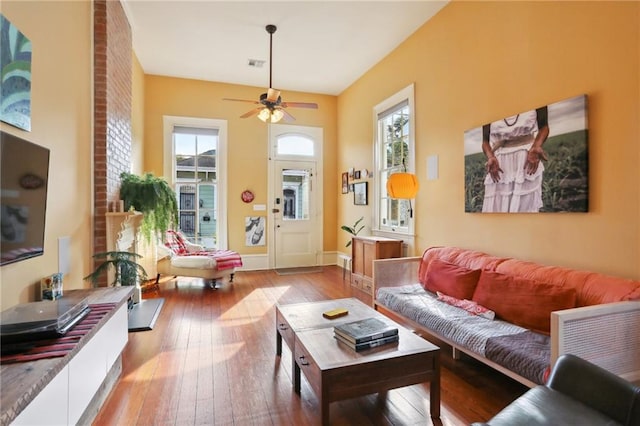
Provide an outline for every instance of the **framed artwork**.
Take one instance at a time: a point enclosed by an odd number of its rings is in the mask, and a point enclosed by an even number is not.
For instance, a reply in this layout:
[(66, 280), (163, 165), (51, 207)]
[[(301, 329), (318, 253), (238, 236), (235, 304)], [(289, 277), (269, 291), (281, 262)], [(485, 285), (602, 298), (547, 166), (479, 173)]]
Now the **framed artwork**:
[(588, 212), (588, 152), (587, 95), (580, 95), (575, 97), (518, 113), (469, 130), (464, 133), (465, 196), (465, 212), (500, 213)]
[(367, 194), (367, 190), (368, 182), (359, 182), (354, 184), (354, 205), (367, 205), (368, 203)]
[(342, 175), (342, 194), (345, 194), (349, 192), (348, 176), (348, 172), (343, 172)]
[(263, 216), (257, 216), (253, 217), (245, 217), (245, 246), (262, 246), (266, 245), (265, 231), (266, 223), (266, 218)]
[(0, 64), (2, 88), (2, 96), (0, 96), (0, 120), (23, 130), (30, 131), (31, 127), (30, 111), (31, 105), (31, 72), (32, 48), (30, 40), (23, 34), (8, 20), (0, 14), (0, 38), (4, 42), (0, 44)]
[(359, 180), (361, 177), (361, 172), (360, 170), (356, 170), (354, 173), (354, 179)]

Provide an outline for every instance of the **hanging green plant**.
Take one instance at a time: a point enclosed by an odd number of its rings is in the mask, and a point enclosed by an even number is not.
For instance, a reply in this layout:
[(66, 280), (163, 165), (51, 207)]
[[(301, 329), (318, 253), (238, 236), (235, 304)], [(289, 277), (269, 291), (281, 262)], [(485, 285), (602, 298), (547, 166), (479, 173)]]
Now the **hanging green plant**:
[[(360, 222), (362, 222), (364, 217), (360, 217), (354, 224), (353, 226), (342, 225), (341, 228), (343, 230), (354, 236), (357, 236), (360, 231), (364, 228), (364, 225), (360, 225)], [(345, 247), (349, 247), (352, 243), (352, 239), (348, 239), (350, 240), (346, 243)]]
[(149, 279), (144, 268), (136, 262), (136, 259), (143, 257), (138, 254), (124, 251), (111, 251), (94, 254), (93, 258), (97, 260), (104, 260), (96, 268), (94, 272), (83, 278), (90, 281), (95, 288), (101, 274), (108, 271), (112, 266), (115, 271), (114, 280), (111, 285), (133, 286)]
[(161, 235), (178, 222), (178, 207), (175, 192), (163, 178), (157, 177), (149, 172), (142, 177), (125, 172), (121, 176), (120, 198), (124, 201), (126, 211), (132, 209), (144, 213), (141, 225), (141, 231), (147, 241), (151, 241), (152, 237), (157, 234)]

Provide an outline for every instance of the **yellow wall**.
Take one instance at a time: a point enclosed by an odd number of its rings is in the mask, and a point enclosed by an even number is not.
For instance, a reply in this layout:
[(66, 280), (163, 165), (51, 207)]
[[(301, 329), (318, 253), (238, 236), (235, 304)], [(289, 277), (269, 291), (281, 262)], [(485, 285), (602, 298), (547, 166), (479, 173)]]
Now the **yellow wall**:
[[(145, 170), (163, 176), (163, 116), (167, 115), (228, 120), (228, 231), (230, 248), (244, 254), (266, 254), (266, 247), (246, 247), (244, 240), (244, 217), (255, 216), (253, 204), (267, 204), (267, 183), (268, 161), (267, 125), (256, 118), (242, 119), (238, 117), (254, 106), (248, 103), (222, 101), (222, 98), (257, 99), (265, 88), (226, 84), (151, 75), (145, 77), (145, 145), (144, 162)], [(324, 250), (335, 250), (336, 226), (335, 213), (338, 187), (336, 165), (336, 97), (332, 96), (283, 91), (283, 98), (303, 102), (316, 102), (319, 106), (318, 110), (295, 109), (290, 111), (296, 118), (296, 125), (322, 127), (324, 132), (324, 172), (322, 176), (324, 188)], [(248, 204), (241, 202), (240, 193), (246, 189), (252, 190), (256, 197), (253, 203)]]
[[(550, 264), (581, 268), (640, 279), (640, 97), (639, 40), (640, 4), (636, 2), (455, 2), (448, 5), (393, 52), (338, 97), (339, 171), (355, 165), (352, 159), (357, 158), (367, 166), (372, 165), (372, 106), (415, 81), (416, 111), (416, 171), (422, 185), (416, 200), (416, 254), (432, 245), (453, 245)], [(588, 94), (589, 162), (589, 213), (583, 214), (464, 214), (464, 182), (463, 131), (504, 116), (581, 94)], [(350, 197), (340, 196), (338, 204), (338, 223), (350, 223), (365, 212), (370, 226), (370, 210), (353, 207)], [(426, 181), (426, 158), (432, 155), (439, 155), (439, 180)]]
[(39, 257), (4, 266), (0, 270), (1, 308), (5, 309), (18, 303), (39, 300), (39, 279), (58, 271), (58, 237), (71, 236), (71, 271), (64, 278), (64, 289), (80, 288), (86, 286), (82, 279), (90, 270), (92, 212), (91, 183), (91, 146), (93, 138), (91, 132), (91, 69), (92, 65), (91, 46), (91, 6), (89, 2), (18, 2), (2, 0), (2, 14), (31, 40), (33, 52), (32, 59), (31, 132), (25, 132), (4, 123), (0, 124), (3, 130), (50, 149), (50, 162), (46, 218), (44, 255)]

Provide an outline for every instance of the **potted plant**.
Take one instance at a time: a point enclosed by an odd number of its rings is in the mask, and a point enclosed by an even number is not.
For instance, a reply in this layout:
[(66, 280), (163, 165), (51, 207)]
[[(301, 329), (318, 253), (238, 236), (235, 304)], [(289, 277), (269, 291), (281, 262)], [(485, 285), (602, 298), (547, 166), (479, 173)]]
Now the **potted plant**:
[[(360, 224), (363, 220), (364, 217), (360, 217), (352, 226), (342, 225), (341, 228), (343, 230), (354, 236), (357, 236), (360, 231), (364, 228), (364, 225), (360, 225)], [(345, 247), (349, 247), (352, 243), (352, 239), (348, 239), (350, 240), (346, 243)]]
[(121, 176), (120, 198), (124, 201), (125, 211), (134, 210), (144, 213), (141, 225), (141, 231), (146, 240), (151, 241), (153, 235), (163, 235), (170, 226), (178, 221), (178, 207), (175, 192), (163, 178), (157, 177), (150, 173), (140, 176), (124, 172)]
[(110, 285), (115, 286), (134, 286), (147, 280), (148, 276), (144, 268), (136, 262), (136, 259), (143, 257), (136, 253), (123, 251), (109, 251), (95, 254), (93, 258), (97, 260), (102, 260), (102, 263), (98, 264), (94, 272), (83, 278), (86, 280), (90, 280), (95, 288), (99, 277), (103, 272), (107, 272), (112, 266), (115, 272), (114, 279)]

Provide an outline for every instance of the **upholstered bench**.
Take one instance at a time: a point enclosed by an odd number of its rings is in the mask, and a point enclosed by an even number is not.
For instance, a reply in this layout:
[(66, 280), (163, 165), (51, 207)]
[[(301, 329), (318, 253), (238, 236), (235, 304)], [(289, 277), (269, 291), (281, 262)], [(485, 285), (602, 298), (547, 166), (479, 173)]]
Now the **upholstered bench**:
[(229, 276), (229, 282), (233, 282), (235, 268), (243, 266), (241, 257), (237, 252), (229, 250), (205, 250), (202, 246), (189, 242), (183, 235), (176, 231), (168, 230), (165, 235), (166, 240), (164, 244), (158, 246), (159, 259), (157, 264), (158, 278), (160, 274), (204, 278), (208, 283), (214, 289), (217, 281)]

